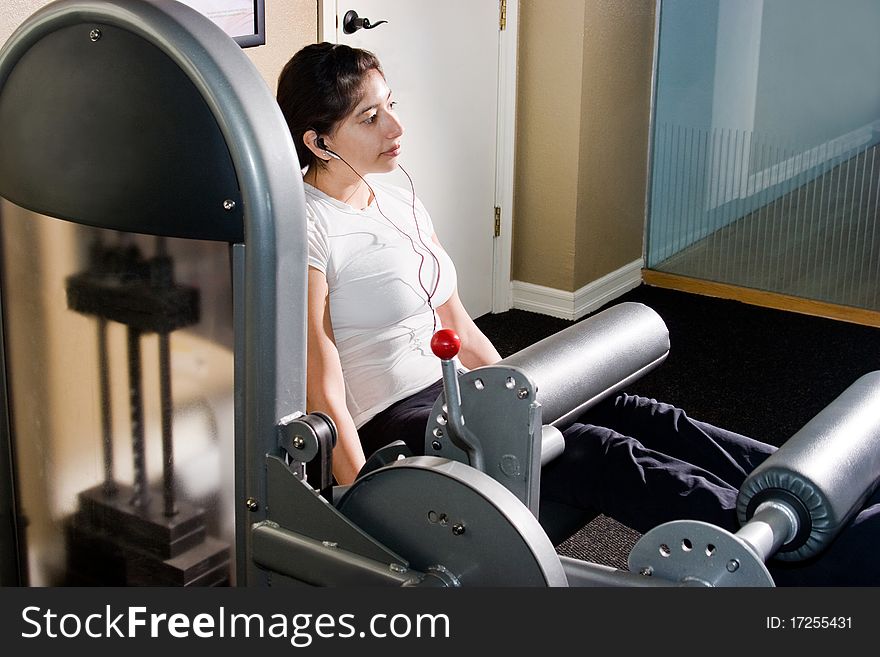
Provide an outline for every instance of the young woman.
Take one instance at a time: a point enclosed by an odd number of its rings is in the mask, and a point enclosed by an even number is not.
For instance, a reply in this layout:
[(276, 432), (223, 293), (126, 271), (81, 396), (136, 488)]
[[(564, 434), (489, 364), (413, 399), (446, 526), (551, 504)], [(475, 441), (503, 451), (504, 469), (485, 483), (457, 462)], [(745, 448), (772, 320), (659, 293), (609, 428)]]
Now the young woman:
[[(404, 130), (380, 64), (371, 52), (323, 42), (301, 49), (286, 65), (279, 78), (277, 99), (288, 124), (303, 170), (308, 222), (308, 360), (307, 395), (309, 410), (326, 412), (336, 423), (339, 438), (333, 456), (333, 472), (338, 483), (352, 483), (369, 453), (399, 438), (416, 454), (423, 453), (424, 434), (431, 408), (442, 389), (440, 363), (429, 348), (430, 337), (441, 327), (454, 329), (461, 339), (460, 363), (470, 369), (500, 361), (499, 353), (471, 319), (459, 299), (454, 265), (439, 243), (429, 215), (413, 190), (385, 184), (373, 176), (400, 168)], [(648, 399), (621, 394), (596, 405), (563, 432), (567, 444), (563, 454), (543, 470), (541, 483), (542, 523), (553, 520), (542, 507), (583, 509), (603, 513), (643, 533), (661, 522), (683, 518), (707, 521), (737, 531), (735, 504), (738, 491), (748, 473), (776, 450), (773, 446), (691, 419), (682, 410)], [(777, 581), (818, 584), (864, 583), (873, 549), (859, 549), (870, 536), (859, 534), (860, 516), (835, 544), (820, 568), (803, 567), (778, 571)]]

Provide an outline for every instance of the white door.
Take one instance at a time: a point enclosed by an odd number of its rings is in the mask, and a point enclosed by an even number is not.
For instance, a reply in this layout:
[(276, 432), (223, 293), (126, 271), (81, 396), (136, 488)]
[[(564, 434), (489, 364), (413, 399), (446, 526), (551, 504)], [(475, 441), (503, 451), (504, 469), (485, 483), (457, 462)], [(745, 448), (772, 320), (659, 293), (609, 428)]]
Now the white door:
[[(439, 3), (420, 0), (325, 0), (323, 16), (331, 17), (334, 5), (337, 19), (335, 33), (332, 24), (323, 28), (323, 39), (369, 50), (378, 55), (398, 106), (398, 112), (406, 130), (400, 164), (411, 174), (417, 194), (430, 212), (439, 239), (457, 266), (459, 295), (472, 318), (493, 311), (494, 211), (496, 203), (496, 154), (499, 66), (499, 0), (445, 0)], [(343, 18), (351, 9), (375, 27), (344, 33)], [(408, 188), (409, 182), (399, 170), (390, 181)]]

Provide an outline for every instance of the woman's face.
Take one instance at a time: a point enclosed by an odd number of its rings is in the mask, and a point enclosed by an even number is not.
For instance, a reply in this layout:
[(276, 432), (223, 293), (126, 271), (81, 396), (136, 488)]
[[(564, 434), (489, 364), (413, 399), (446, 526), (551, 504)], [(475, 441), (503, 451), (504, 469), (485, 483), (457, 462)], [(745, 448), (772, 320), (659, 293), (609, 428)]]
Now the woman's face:
[(404, 129), (396, 114), (390, 90), (384, 78), (378, 71), (371, 69), (366, 74), (362, 85), (363, 97), (350, 115), (341, 121), (334, 131), (326, 141), (327, 146), (343, 158), (361, 175), (389, 172), (396, 168)]

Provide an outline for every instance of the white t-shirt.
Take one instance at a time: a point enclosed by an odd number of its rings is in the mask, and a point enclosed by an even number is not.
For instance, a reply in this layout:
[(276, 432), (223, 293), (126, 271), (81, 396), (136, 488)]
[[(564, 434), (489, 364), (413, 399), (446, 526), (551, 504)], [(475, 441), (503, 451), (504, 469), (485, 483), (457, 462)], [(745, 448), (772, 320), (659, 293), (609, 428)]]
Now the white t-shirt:
[[(330, 314), (335, 341), (342, 365), (347, 407), (358, 428), (382, 410), (433, 383), (441, 377), (440, 361), (430, 350), (434, 318), (423, 287), (429, 292), (437, 285), (430, 304), (435, 309), (450, 299), (456, 285), (456, 275), (453, 263), (445, 252), (431, 240), (434, 230), (429, 214), (419, 200), (414, 201), (420, 240), (413, 217), (413, 200), (411, 191), (369, 180), (377, 198), (366, 208), (358, 210), (325, 194), (308, 184), (304, 184), (307, 213), (309, 265), (324, 273), (329, 287)], [(427, 252), (426, 247), (436, 256), (437, 261)], [(438, 317), (436, 329), (442, 328)]]

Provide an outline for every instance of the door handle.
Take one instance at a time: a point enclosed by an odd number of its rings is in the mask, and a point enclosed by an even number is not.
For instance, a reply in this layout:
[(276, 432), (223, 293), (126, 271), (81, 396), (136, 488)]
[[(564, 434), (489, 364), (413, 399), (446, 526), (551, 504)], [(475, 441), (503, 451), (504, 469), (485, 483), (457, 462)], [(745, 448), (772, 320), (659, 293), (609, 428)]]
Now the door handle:
[(351, 34), (362, 28), (365, 29), (372, 29), (389, 21), (382, 20), (372, 24), (369, 19), (365, 17), (362, 18), (358, 16), (357, 12), (353, 10), (348, 10), (344, 16), (343, 21), (343, 32), (346, 34)]

